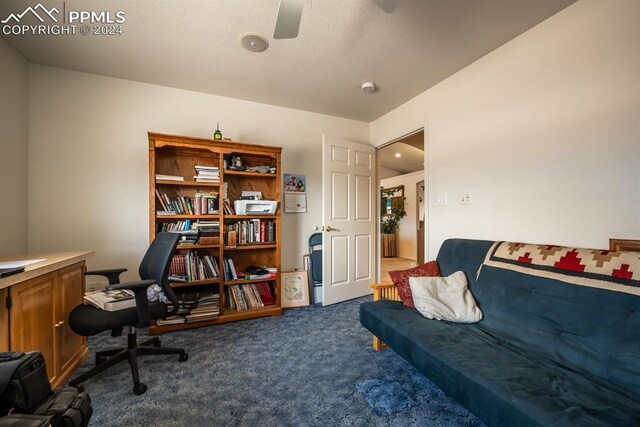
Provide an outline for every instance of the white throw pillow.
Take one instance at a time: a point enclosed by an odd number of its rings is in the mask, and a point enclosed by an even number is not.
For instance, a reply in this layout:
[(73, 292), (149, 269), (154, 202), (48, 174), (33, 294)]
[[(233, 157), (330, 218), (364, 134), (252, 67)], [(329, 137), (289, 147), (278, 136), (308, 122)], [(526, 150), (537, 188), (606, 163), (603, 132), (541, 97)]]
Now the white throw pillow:
[(410, 277), (409, 282), (415, 307), (423, 316), (430, 319), (443, 320), (461, 323), (472, 323), (479, 322), (483, 315), (468, 287), (466, 277), (462, 271), (458, 271), (447, 277)]

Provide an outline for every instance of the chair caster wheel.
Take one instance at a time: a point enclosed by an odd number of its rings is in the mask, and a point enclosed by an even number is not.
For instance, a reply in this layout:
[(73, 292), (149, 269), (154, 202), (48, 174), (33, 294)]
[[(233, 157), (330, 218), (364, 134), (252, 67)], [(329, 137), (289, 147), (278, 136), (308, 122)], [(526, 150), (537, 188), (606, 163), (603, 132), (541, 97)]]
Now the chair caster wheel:
[(147, 390), (147, 386), (145, 384), (141, 383), (135, 383), (133, 389), (133, 393), (136, 395), (140, 395), (144, 394)]
[(179, 362), (186, 362), (188, 359), (188, 353), (183, 353), (179, 355)]

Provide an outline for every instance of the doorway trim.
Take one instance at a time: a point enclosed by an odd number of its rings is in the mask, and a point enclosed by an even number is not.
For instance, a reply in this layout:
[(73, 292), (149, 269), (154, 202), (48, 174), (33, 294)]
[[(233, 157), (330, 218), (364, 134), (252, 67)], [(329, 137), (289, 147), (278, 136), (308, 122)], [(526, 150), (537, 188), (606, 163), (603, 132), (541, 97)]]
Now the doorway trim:
[(380, 166), (380, 158), (378, 151), (383, 148), (423, 131), (424, 165), (423, 171), (424, 177), (425, 220), (424, 229), (424, 247), (425, 261), (429, 257), (429, 231), (430, 227), (429, 194), (429, 146), (428, 121), (424, 125), (386, 142), (376, 147), (376, 172), (377, 186), (376, 217), (378, 225), (376, 231), (377, 258), (378, 262), (376, 276), (376, 282), (381, 282), (381, 260), (382, 251), (380, 227), (381, 215), (381, 209), (380, 202), (381, 198), (379, 170)]

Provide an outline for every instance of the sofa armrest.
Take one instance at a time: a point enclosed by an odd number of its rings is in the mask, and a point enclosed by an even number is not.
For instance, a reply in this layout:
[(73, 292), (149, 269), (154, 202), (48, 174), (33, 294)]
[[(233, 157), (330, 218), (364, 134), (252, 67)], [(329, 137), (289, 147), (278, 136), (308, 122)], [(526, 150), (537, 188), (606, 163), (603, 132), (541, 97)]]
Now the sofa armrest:
[(374, 301), (383, 300), (388, 300), (399, 301), (400, 299), (398, 295), (396, 286), (392, 284), (372, 284), (371, 287), (373, 290), (373, 297)]
[[(390, 300), (399, 301), (400, 299), (398, 295), (396, 286), (393, 284), (373, 284), (369, 286), (373, 289), (373, 297), (374, 301), (385, 300)], [(383, 342), (379, 338), (374, 335), (373, 338), (373, 348), (377, 351), (387, 347)]]

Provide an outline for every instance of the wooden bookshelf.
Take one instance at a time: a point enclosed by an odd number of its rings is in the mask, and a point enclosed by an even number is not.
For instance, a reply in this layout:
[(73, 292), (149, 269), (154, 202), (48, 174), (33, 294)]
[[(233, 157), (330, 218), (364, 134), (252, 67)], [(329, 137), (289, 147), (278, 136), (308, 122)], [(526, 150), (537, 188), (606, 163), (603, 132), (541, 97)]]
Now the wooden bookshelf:
[[(220, 313), (218, 318), (194, 322), (158, 326), (153, 324), (148, 331), (152, 336), (176, 330), (213, 325), (226, 322), (282, 314), (280, 281), (281, 261), (281, 205), (282, 201), (281, 184), (281, 148), (230, 141), (217, 141), (209, 139), (149, 133), (149, 237), (152, 241), (164, 223), (187, 221), (194, 223), (199, 220), (220, 221), (220, 244), (196, 244), (180, 245), (175, 253), (195, 252), (200, 256), (209, 255), (217, 260), (221, 277), (185, 282), (175, 282), (170, 285), (180, 293), (206, 289), (220, 294)], [(164, 210), (156, 194), (156, 190), (173, 198), (193, 198), (197, 192), (219, 193), (219, 214), (196, 215), (192, 214), (160, 215), (155, 212)], [(225, 288), (231, 285), (243, 285), (261, 282), (269, 283), (275, 294), (276, 304), (244, 310), (231, 310), (227, 308)], [(228, 225), (247, 220), (271, 220), (275, 226), (275, 242), (244, 244), (233, 247), (226, 246), (224, 232)], [(278, 207), (275, 215), (228, 215), (224, 213), (222, 200), (225, 189), (231, 203), (239, 198), (243, 190), (261, 191), (264, 199), (278, 201)], [(276, 278), (252, 280), (224, 280), (224, 257), (231, 257), (238, 273), (244, 272), (249, 265), (268, 265), (277, 267)], [(224, 170), (224, 160), (233, 154), (241, 156), (244, 166), (274, 166), (277, 173), (264, 173), (230, 170)], [(216, 166), (220, 172), (220, 182), (195, 182), (195, 165)], [(169, 175), (182, 177), (184, 181), (156, 180), (156, 174)]]

